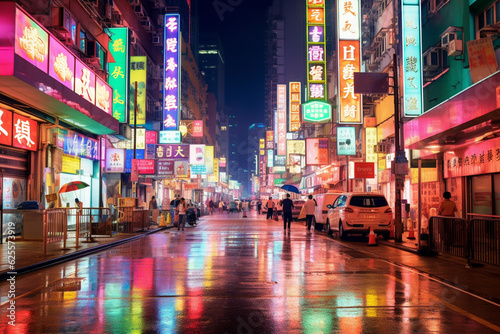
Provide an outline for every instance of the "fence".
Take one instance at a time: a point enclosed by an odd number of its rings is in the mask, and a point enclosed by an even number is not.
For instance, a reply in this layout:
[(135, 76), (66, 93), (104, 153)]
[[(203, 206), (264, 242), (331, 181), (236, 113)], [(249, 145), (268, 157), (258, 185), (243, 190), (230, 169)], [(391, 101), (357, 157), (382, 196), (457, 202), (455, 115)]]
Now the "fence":
[(431, 217), (429, 221), (429, 250), (465, 258), (470, 262), (472, 260), (494, 265), (500, 265), (500, 217), (474, 214), (468, 214), (468, 219), (451, 217), (435, 216)]
[(63, 248), (66, 248), (67, 230), (67, 213), (65, 209), (49, 209), (44, 212), (43, 221), (43, 246), (44, 254), (48, 253), (47, 252), (47, 244), (52, 243), (63, 241)]
[(129, 233), (144, 229), (149, 227), (149, 210), (132, 207), (116, 207), (117, 212), (118, 214), (117, 218), (116, 231), (121, 232)]

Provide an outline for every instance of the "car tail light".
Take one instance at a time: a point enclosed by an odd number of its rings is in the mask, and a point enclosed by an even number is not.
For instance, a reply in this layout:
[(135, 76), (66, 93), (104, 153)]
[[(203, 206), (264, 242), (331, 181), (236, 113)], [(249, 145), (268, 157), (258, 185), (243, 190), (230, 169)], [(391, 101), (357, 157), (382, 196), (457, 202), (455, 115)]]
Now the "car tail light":
[(391, 208), (387, 208), (389, 209), (386, 209), (384, 213), (392, 213), (392, 209)]
[(348, 207), (345, 207), (344, 211), (350, 213), (354, 213), (355, 212), (352, 208)]

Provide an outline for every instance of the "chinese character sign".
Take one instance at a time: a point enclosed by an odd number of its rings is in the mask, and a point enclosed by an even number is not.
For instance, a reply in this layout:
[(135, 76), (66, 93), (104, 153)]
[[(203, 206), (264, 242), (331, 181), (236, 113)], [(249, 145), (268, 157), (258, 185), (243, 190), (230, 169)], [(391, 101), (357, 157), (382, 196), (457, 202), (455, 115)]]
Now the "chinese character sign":
[(17, 114), (13, 114), (13, 129), (12, 133), (13, 139), (13, 147), (21, 148), (33, 151), (37, 151), (38, 137), (38, 123), (35, 121)]
[(180, 105), (180, 75), (181, 71), (180, 56), (180, 18), (179, 14), (165, 14), (164, 31), (164, 56), (163, 111), (163, 130), (177, 130), (179, 121)]
[(306, 138), (306, 165), (328, 165), (329, 163), (328, 138)]
[(125, 151), (122, 149), (120, 149), (109, 148), (105, 150), (106, 154), (106, 158), (105, 171), (109, 173), (122, 173), (124, 172), (125, 164)]
[(0, 144), (11, 146), (12, 144), (12, 125), (13, 113), (9, 111), (1, 109), (0, 110)]
[(340, 40), (359, 40), (360, 36), (359, 32), (360, 32), (359, 26), (361, 21), (360, 22), (359, 0), (338, 0), (338, 31)]
[(354, 94), (354, 72), (360, 72), (360, 41), (347, 41), (339, 40), (339, 69), (338, 74), (339, 86), (339, 102), (338, 106), (339, 118), (339, 123), (350, 124), (362, 122), (362, 109), (361, 94)]
[(266, 131), (266, 148), (269, 149), (273, 149), (274, 147), (274, 132), (272, 131)]
[(44, 72), (47, 72), (47, 68), (49, 59), (48, 50), (48, 36), (47, 32), (25, 14), (18, 8), (16, 8), (16, 20), (15, 43), (15, 53)]
[(101, 77), (96, 76), (96, 106), (98, 107), (107, 113), (111, 113), (113, 96), (113, 92), (111, 87), (104, 81), (100, 78)]
[(286, 124), (287, 126), (286, 115), (287, 106), (286, 99), (286, 85), (277, 85), (277, 100), (278, 104), (277, 109), (277, 136), (276, 140), (277, 144), (277, 155), (286, 155)]
[(331, 121), (332, 115), (332, 106), (328, 103), (321, 101), (311, 101), (304, 104), (302, 110), (303, 108), (303, 118), (304, 122), (318, 123), (323, 122), (327, 122)]
[[(325, 40), (325, 5), (324, 1), (313, 1), (307, 1), (307, 69), (308, 73), (307, 88), (307, 100), (327, 100), (326, 83), (326, 71)], [(297, 130), (290, 129), (290, 131), (295, 131)]]
[(144, 125), (146, 122), (146, 101), (147, 89), (146, 85), (147, 79), (147, 56), (134, 56), (130, 58), (130, 92), (129, 96), (130, 116), (130, 124), (134, 126), (135, 104), (134, 106), (135, 94), (135, 84), (137, 81), (137, 125)]
[(356, 155), (356, 136), (355, 127), (337, 127), (337, 155)]
[(403, 63), (402, 65), (404, 82), (403, 87), (404, 91), (403, 96), (403, 108), (405, 116), (417, 116), (422, 114), (422, 78), (421, 61), (420, 24), (420, 2), (410, 1), (403, 1), (402, 11), (403, 41)]
[(205, 146), (205, 156), (206, 174), (208, 175), (212, 175), (214, 172), (213, 168), (214, 162), (214, 146)]
[(374, 152), (374, 146), (377, 145), (377, 129), (373, 127), (369, 127), (365, 128), (365, 150), (366, 162), (377, 162), (378, 158), (378, 154)]
[(75, 58), (59, 41), (52, 37), (50, 37), (49, 64), (49, 75), (73, 91), (74, 80), (74, 76)]
[[(301, 121), (300, 117), (301, 103), (301, 82), (290, 82), (289, 85), (289, 131), (292, 132), (298, 131), (300, 129)], [(279, 133), (284, 131), (286, 137), (286, 125), (280, 126), (279, 124), (278, 129), (278, 133)]]
[(113, 107), (113, 117), (121, 123), (125, 123), (127, 120), (128, 111), (129, 79), (129, 43), (128, 39), (129, 33), (128, 28), (109, 28), (111, 36), (109, 43), (109, 50), (115, 61), (114, 63), (108, 63), (109, 69), (109, 83), (113, 90), (113, 99), (112, 103)]
[(165, 158), (166, 159), (185, 160), (189, 160), (190, 152), (190, 145), (184, 144), (179, 144), (177, 145), (156, 145), (156, 158), (161, 159)]
[(82, 97), (93, 104), (95, 104), (95, 87), (96, 77), (94, 72), (92, 71), (85, 65), (80, 60), (76, 59), (75, 74), (75, 92)]

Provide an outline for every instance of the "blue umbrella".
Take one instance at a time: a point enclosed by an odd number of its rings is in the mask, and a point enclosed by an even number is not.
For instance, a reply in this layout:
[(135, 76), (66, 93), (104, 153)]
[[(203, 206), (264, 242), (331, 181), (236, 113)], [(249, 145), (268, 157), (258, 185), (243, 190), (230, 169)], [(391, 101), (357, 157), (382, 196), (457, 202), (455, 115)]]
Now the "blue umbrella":
[(285, 190), (291, 192), (293, 192), (299, 194), (300, 194), (300, 193), (297, 187), (296, 187), (292, 185), (284, 185), (280, 188)]

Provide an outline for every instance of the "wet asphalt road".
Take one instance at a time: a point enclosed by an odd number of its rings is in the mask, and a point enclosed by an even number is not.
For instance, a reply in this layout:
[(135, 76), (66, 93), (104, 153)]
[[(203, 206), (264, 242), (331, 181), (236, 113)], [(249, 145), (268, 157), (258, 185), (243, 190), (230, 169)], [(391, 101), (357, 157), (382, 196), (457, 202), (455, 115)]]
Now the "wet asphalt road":
[[(72, 261), (18, 277), (16, 284), (16, 327), (7, 325), (5, 296), (8, 288), (8, 282), (0, 282), (0, 290), (2, 298), (0, 332), (15, 333), (494, 333), (500, 331), (500, 309), (496, 306), (437, 282), (406, 268), (394, 265), (369, 251), (364, 240), (341, 242), (320, 232), (307, 232), (303, 224), (294, 222), (291, 231), (284, 232), (282, 222), (268, 221), (254, 214), (245, 220), (238, 215), (213, 216), (205, 219), (196, 227), (187, 226), (184, 232), (172, 229), (155, 233), (130, 243)], [(391, 252), (405, 252), (391, 248)]]

